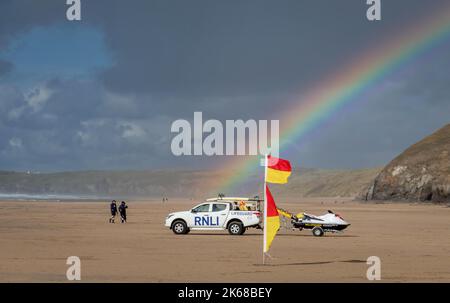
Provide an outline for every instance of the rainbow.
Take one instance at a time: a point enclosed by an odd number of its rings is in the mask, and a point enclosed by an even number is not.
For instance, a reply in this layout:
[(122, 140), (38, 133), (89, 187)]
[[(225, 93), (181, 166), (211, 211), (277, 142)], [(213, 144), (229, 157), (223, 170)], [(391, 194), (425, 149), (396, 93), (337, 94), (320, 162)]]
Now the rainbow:
[[(450, 6), (440, 7), (439, 11), (420, 22), (415, 21), (414, 27), (401, 31), (394, 35), (392, 40), (381, 43), (379, 47), (367, 52), (318, 84), (300, 97), (296, 99), (293, 107), (288, 108), (279, 115), (282, 128), (280, 136), (280, 157), (282, 157), (286, 147), (290, 142), (298, 142), (309, 133), (326, 122), (346, 106), (358, 100), (362, 93), (369, 89), (396, 70), (417, 58), (420, 55), (434, 48), (448, 38), (450, 33)], [(242, 183), (253, 173), (258, 170), (260, 157), (243, 157), (229, 161), (221, 168), (225, 173), (217, 187), (220, 192), (232, 193), (235, 186)]]

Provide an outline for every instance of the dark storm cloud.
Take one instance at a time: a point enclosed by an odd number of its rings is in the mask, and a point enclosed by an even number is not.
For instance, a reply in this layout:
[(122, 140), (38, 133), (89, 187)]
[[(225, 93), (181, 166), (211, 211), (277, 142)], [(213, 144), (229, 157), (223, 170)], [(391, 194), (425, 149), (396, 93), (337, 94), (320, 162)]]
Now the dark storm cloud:
[[(135, 168), (198, 165), (199, 159), (175, 158), (170, 154), (170, 123), (177, 118), (192, 119), (193, 111), (204, 111), (204, 119), (278, 119), (276, 108), (290, 108), (313, 83), (317, 83), (363, 52), (377, 46), (399, 28), (406, 28), (447, 1), (434, 1), (425, 5), (423, 1), (383, 1), (383, 22), (371, 23), (365, 20), (366, 0), (331, 1), (266, 0), (226, 1), (194, 0), (124, 1), (98, 0), (82, 1), (82, 23), (69, 23), (65, 18), (65, 0), (5, 0), (0, 2), (0, 50), (5, 49), (20, 36), (36, 27), (89, 25), (103, 33), (104, 40), (113, 61), (105, 70), (78, 77), (56, 77), (25, 85), (19, 80), (27, 75), (16, 75), (17, 83), (0, 83), (0, 169), (28, 169), (51, 170), (74, 169)], [(449, 103), (449, 44), (444, 43), (438, 51), (409, 65), (405, 71), (377, 85), (375, 92), (362, 96), (363, 100), (349, 110), (329, 120), (327, 125), (313, 132), (303, 142), (293, 142), (290, 158), (306, 166), (323, 167), (361, 167), (382, 165), (403, 149), (448, 121)], [(0, 75), (15, 75), (10, 62), (0, 60)]]
[[(391, 25), (400, 25), (417, 17), (424, 10), (419, 8), (420, 1), (395, 1), (383, 3), (384, 21), (375, 26), (365, 20), (366, 1), (355, 0), (347, 1), (302, 1), (292, 0), (274, 1), (258, 0), (236, 1), (177, 0), (139, 1), (97, 1), (82, 1), (83, 23), (93, 24), (103, 30), (107, 44), (114, 55), (115, 64), (103, 73), (102, 80), (109, 90), (120, 93), (146, 93), (181, 97), (191, 103), (203, 97), (257, 95), (297, 92), (307, 87), (344, 62), (375, 45), (389, 34)], [(0, 41), (5, 41), (13, 36), (34, 26), (41, 26), (64, 21), (66, 7), (63, 1), (30, 1), (22, 0), (1, 2), (1, 11), (13, 12), (0, 20)], [(439, 6), (438, 0), (433, 6)]]
[[(104, 29), (107, 33), (107, 43), (114, 52), (117, 63), (103, 74), (103, 79), (108, 88), (117, 92), (146, 92), (198, 97), (231, 96), (283, 93), (297, 91), (322, 75), (331, 66), (347, 57), (354, 56), (367, 42), (371, 42), (373, 38), (366, 35), (367, 24), (360, 22), (365, 7), (360, 1), (322, 2), (311, 6), (311, 2), (293, 1), (145, 1), (132, 3), (116, 2), (114, 6), (116, 19), (105, 19)], [(133, 16), (132, 20), (119, 16)], [(376, 33), (382, 33), (381, 28)]]
[[(323, 76), (329, 69), (367, 49), (388, 34), (388, 26), (412, 19), (421, 11), (418, 6), (419, 1), (408, 1), (407, 6), (397, 1), (385, 3), (386, 20), (376, 26), (365, 21), (366, 1), (355, 0), (347, 1), (300, 1), (292, 0), (274, 1), (258, 0), (236, 1), (177, 0), (139, 1), (98, 1), (83, 1), (83, 22), (96, 25), (104, 31), (106, 42), (114, 54), (115, 64), (103, 74), (103, 81), (111, 91), (126, 93), (162, 93), (187, 97), (188, 93), (197, 96), (232, 96), (297, 91)], [(15, 12), (0, 21), (0, 41), (38, 25), (42, 26), (64, 20), (66, 7), (63, 1), (22, 1), (2, 2), (2, 11)]]
[[(430, 4), (424, 10), (422, 1), (401, 2), (397, 1), (384, 2), (385, 20), (375, 26), (365, 20), (366, 3), (360, 0), (344, 1), (254, 1), (148, 1), (114, 2), (108, 9), (108, 18), (97, 19), (106, 33), (107, 44), (114, 51), (116, 64), (104, 73), (103, 79), (108, 88), (117, 92), (144, 92), (174, 94), (184, 96), (235, 96), (297, 92), (319, 79), (342, 63), (377, 44), (388, 36), (392, 26), (404, 25), (431, 8)], [(105, 14), (93, 14), (87, 17), (89, 21)]]

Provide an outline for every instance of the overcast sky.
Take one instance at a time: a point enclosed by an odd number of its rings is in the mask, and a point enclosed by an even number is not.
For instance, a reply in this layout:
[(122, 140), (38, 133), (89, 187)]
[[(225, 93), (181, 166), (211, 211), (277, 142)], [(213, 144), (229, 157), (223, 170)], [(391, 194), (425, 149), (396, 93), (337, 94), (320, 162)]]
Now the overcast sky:
[[(367, 22), (365, 0), (326, 1), (322, 0), (251, 0), (155, 0), (132, 1), (96, 0), (82, 1), (82, 22), (67, 22), (65, 0), (1, 0), (0, 5), (0, 170), (60, 171), (65, 170), (185, 168), (209, 167), (221, 161), (219, 157), (174, 157), (170, 150), (170, 124), (177, 119), (192, 119), (194, 111), (203, 111), (205, 119), (280, 119), (277, 109), (289, 108), (302, 94), (353, 59), (390, 38), (392, 34), (415, 25), (417, 21), (432, 14), (449, 1), (397, 0), (382, 0), (382, 22)], [(289, 146), (289, 151), (282, 151), (294, 163), (302, 166), (326, 168), (358, 168), (384, 165), (408, 146), (450, 122), (450, 38), (408, 63), (377, 83), (349, 108), (334, 115), (326, 124)]]

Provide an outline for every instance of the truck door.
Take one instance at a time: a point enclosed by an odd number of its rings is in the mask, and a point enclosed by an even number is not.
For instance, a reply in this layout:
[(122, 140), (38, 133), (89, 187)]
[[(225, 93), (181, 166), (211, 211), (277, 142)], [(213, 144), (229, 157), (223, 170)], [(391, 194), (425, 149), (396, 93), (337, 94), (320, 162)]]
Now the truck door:
[(192, 209), (188, 224), (189, 228), (207, 228), (209, 227), (211, 204), (209, 203), (205, 203), (197, 206)]
[(212, 204), (211, 217), (211, 221), (214, 225), (210, 227), (224, 228), (223, 227), (230, 211), (229, 208), (230, 203), (214, 203)]

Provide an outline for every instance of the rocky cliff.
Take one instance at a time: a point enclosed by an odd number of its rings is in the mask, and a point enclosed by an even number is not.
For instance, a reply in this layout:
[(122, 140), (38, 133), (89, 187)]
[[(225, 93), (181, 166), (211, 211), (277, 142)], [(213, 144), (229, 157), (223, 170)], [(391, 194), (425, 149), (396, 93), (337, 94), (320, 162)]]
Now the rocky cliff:
[(450, 202), (450, 123), (431, 135), (413, 145), (406, 150), (389, 163), (378, 175), (370, 185), (361, 195), (364, 200), (396, 200), (415, 201)]

